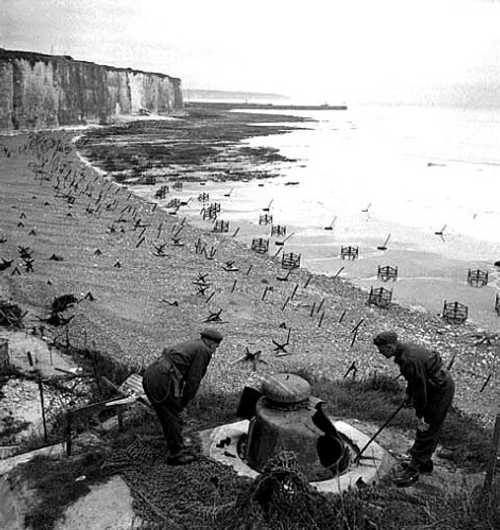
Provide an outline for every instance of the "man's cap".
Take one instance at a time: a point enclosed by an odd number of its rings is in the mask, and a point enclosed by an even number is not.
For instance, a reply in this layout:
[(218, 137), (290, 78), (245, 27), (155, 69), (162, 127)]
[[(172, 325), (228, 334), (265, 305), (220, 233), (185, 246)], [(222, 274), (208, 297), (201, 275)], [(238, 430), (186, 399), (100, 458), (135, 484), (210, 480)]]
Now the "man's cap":
[(384, 346), (390, 344), (394, 344), (398, 341), (398, 337), (396, 333), (393, 331), (385, 331), (380, 333), (373, 339), (373, 343), (377, 346)]
[(206, 328), (202, 330), (200, 334), (202, 338), (206, 338), (214, 341), (218, 343), (220, 343), (223, 339), (223, 338), (222, 334), (218, 331), (214, 329), (210, 328)]

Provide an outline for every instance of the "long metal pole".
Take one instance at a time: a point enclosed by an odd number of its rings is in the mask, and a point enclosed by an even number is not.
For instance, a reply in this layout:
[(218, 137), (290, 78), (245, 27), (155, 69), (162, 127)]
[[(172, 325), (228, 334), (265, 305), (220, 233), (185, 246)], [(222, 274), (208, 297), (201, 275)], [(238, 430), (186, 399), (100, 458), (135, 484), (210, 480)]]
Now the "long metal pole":
[(379, 429), (369, 440), (356, 456), (355, 458), (355, 462), (359, 461), (362, 455), (367, 448), (374, 440), (387, 425), (389, 424), (405, 405), (404, 401), (396, 410), (386, 421)]

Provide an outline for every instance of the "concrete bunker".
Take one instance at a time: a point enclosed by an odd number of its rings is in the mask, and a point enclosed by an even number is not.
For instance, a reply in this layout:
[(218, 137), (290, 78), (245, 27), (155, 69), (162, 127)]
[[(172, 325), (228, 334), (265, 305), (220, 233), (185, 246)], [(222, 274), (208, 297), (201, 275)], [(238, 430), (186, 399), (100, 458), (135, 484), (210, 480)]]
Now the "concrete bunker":
[(221, 426), (201, 432), (202, 450), (206, 456), (233, 467), (240, 475), (255, 478), (263, 471), (268, 461), (283, 451), (290, 451), (295, 454), (299, 467), (309, 482), (321, 492), (339, 492), (351, 486), (374, 482), (389, 471), (393, 462), (391, 456), (374, 441), (359, 461), (356, 457), (370, 438), (344, 421), (332, 421), (323, 411), (324, 400), (311, 395), (311, 386), (306, 380), (295, 374), (282, 373), (271, 376), (254, 376), (242, 393), (237, 415), (245, 420)]

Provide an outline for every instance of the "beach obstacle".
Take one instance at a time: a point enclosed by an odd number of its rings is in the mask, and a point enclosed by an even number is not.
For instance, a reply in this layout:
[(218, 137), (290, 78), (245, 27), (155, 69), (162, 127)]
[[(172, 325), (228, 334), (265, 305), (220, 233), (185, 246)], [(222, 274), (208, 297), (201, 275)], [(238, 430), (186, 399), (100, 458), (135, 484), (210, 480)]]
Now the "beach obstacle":
[(167, 185), (163, 185), (155, 192), (154, 197), (161, 200), (166, 198), (167, 193), (169, 192), (169, 188)]
[(180, 238), (172, 238), (172, 246), (177, 247), (183, 247), (185, 245)]
[(198, 199), (199, 202), (208, 202), (210, 197), (209, 194), (210, 193), (204, 192), (199, 194), (197, 199)]
[(269, 241), (268, 239), (260, 238), (256, 238), (252, 239), (251, 249), (258, 253), (263, 254), (267, 253), (269, 248)]
[(341, 259), (345, 259), (354, 260), (358, 258), (359, 256), (359, 247), (349, 246), (341, 246)]
[(466, 321), (468, 317), (468, 308), (467, 306), (456, 301), (454, 302), (448, 302), (445, 300), (444, 302), (442, 316), (448, 323), (456, 324), (460, 324)]
[[(277, 356), (284, 355), (288, 354), (289, 353), (286, 349), (286, 348), (289, 344), (291, 331), (291, 328), (288, 328), (287, 338), (285, 342), (284, 343), (280, 343), (272, 339), (272, 342), (275, 346), (276, 347), (272, 350), (276, 352)], [(278, 353), (281, 352), (283, 353)]]
[(245, 363), (250, 362), (252, 365), (252, 371), (256, 371), (258, 363), (268, 364), (266, 360), (261, 359), (262, 349), (255, 352), (250, 352), (249, 348), (245, 346), (245, 353), (240, 357), (231, 363), (233, 365), (240, 362)]
[(261, 225), (265, 225), (272, 224), (273, 220), (273, 216), (271, 214), (265, 213), (259, 215), (259, 219), (258, 224)]
[(0, 263), (0, 271), (1, 271), (5, 270), (11, 266), (14, 260), (7, 260), (4, 258), (0, 258), (2, 259), (2, 263)]
[(293, 237), (294, 233), (290, 233), (286, 238), (281, 241), (276, 240), (275, 243), (275, 245), (280, 246), (284, 246), (285, 243), (292, 237)]
[(285, 236), (286, 234), (287, 229), (286, 225), (272, 225), (271, 228), (271, 236), (275, 235), (280, 236)]
[(367, 301), (368, 305), (375, 305), (379, 307), (386, 308), (391, 304), (393, 290), (388, 290), (382, 287), (378, 288), (373, 288), (373, 285), (370, 289), (369, 297)]
[(467, 283), (474, 287), (482, 287), (488, 285), (488, 271), (484, 271), (479, 269), (473, 270), (469, 269), (467, 276)]
[(289, 253), (283, 253), (281, 263), (281, 267), (284, 269), (295, 269), (300, 267), (301, 258), (301, 254), (291, 252)]
[(228, 262), (227, 260), (223, 266), (223, 269), (227, 272), (234, 272), (239, 271), (239, 268), (234, 265), (234, 260), (229, 260)]
[(205, 322), (223, 322), (220, 316), (223, 310), (222, 308), (215, 312), (210, 311), (210, 313), (208, 317), (203, 321)]
[(445, 242), (444, 233), (445, 230), (447, 226), (446, 223), (439, 231), (435, 231), (434, 234), (440, 236), (443, 242)]
[(178, 190), (182, 190), (183, 188), (183, 182), (179, 181), (177, 181), (172, 184), (172, 188)]
[(177, 209), (180, 207), (181, 203), (180, 199), (176, 198), (172, 198), (166, 205), (166, 207), (169, 208)]
[(203, 274), (198, 272), (198, 276), (192, 283), (196, 286), (197, 290), (197, 295), (205, 296), (207, 290), (211, 285), (207, 280), (208, 273)]
[[(274, 201), (274, 199), (271, 199), (271, 200), (268, 205), (268, 206), (263, 208), (262, 210), (265, 212), (269, 212), (270, 209), (272, 204)], [(259, 185), (260, 187), (260, 184)], [(263, 187), (263, 184), (262, 185)]]
[(217, 252), (217, 248), (214, 246), (211, 247), (210, 251), (207, 251), (206, 246), (204, 248), (204, 254), (207, 260), (213, 260)]
[(324, 230), (333, 230), (335, 222), (336, 222), (337, 216), (335, 216), (332, 220), (330, 224), (330, 225), (324, 227)]
[(344, 375), (343, 374), (343, 379), (346, 379), (352, 372), (352, 378), (355, 379), (357, 374), (358, 369), (356, 365), (356, 361), (354, 360), (348, 368)]
[(158, 245), (153, 245), (155, 249), (154, 255), (160, 257), (164, 257), (166, 256), (165, 252), (164, 248), (165, 250), (166, 243), (163, 243), (163, 244), (156, 246)]
[(215, 295), (216, 294), (215, 289), (208, 297), (205, 302), (205, 303), (209, 303), (210, 301)]
[(482, 393), (490, 381), (492, 376), (491, 372), (487, 377), (483, 383), (479, 392)]
[(215, 220), (215, 222), (213, 228), (213, 232), (224, 233), (229, 232), (229, 221), (221, 220)]
[(397, 266), (393, 267), (389, 266), (378, 266), (377, 277), (379, 279), (385, 282), (391, 280), (396, 281), (398, 274), (398, 268)]
[(202, 208), (200, 212), (201, 215), (203, 220), (210, 219), (208, 220), (216, 219), (220, 210), (220, 204), (218, 203), (213, 203), (208, 206)]
[(290, 275), (292, 271), (292, 269), (289, 269), (287, 273), (284, 277), (278, 276), (275, 278), (279, 281), (288, 281)]
[(383, 251), (387, 250), (387, 245), (391, 236), (390, 232), (382, 245), (377, 246), (377, 249)]
[(167, 299), (161, 299), (160, 301), (167, 303), (168, 305), (178, 307), (179, 304), (177, 300), (172, 301)]

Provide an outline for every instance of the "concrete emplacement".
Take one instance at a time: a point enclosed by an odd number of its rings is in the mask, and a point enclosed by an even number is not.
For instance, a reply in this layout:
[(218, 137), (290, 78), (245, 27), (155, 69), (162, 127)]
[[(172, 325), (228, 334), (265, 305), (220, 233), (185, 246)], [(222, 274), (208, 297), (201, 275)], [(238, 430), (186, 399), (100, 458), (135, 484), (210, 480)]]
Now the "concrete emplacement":
[(351, 487), (374, 483), (391, 470), (394, 461), (390, 454), (374, 441), (370, 444), (358, 462), (355, 457), (371, 438), (344, 421), (329, 419), (333, 427), (329, 429), (324, 427), (327, 416), (323, 415), (323, 420), (318, 422), (318, 414), (323, 414), (321, 408), (323, 401), (310, 395), (310, 385), (306, 380), (294, 374), (279, 374), (261, 377), (260, 389), (252, 388), (254, 401), (250, 418), (199, 432), (203, 454), (223, 464), (231, 466), (240, 476), (255, 478), (262, 472), (267, 461), (282, 450), (293, 451), (300, 467), (312, 486), (321, 492), (339, 493)]

